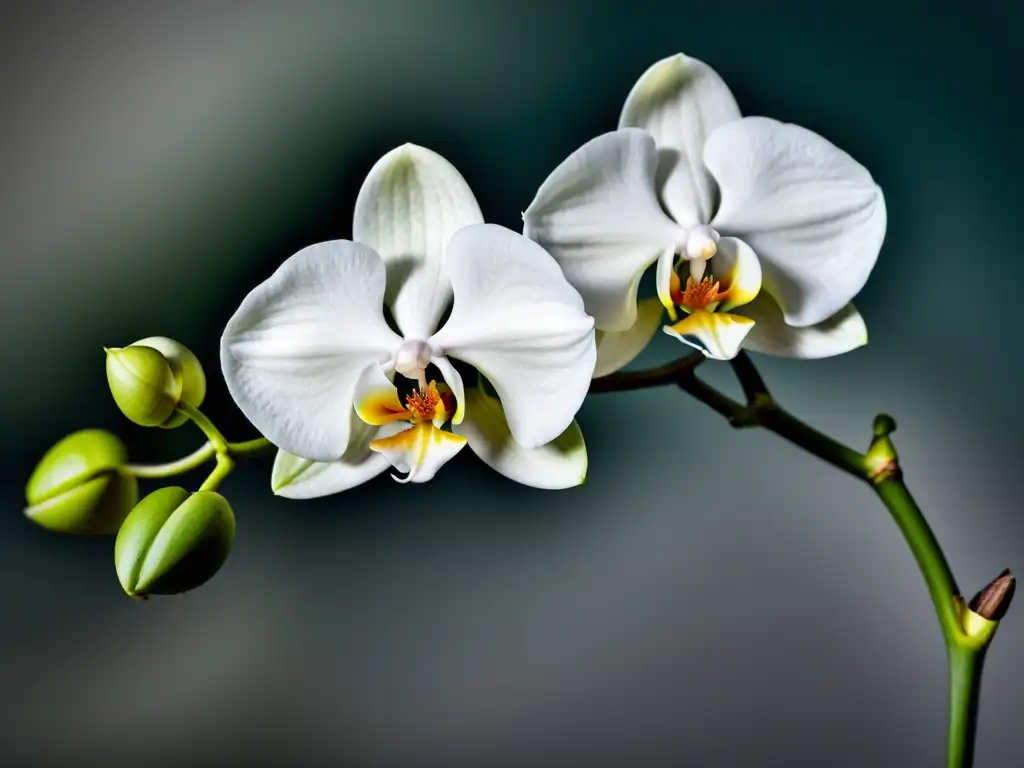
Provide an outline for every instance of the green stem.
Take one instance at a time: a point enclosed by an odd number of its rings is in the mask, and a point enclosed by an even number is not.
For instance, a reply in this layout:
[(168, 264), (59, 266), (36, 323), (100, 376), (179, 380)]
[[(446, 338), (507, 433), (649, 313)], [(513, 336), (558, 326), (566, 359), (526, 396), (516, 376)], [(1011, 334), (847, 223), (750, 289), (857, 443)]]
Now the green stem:
[(867, 480), (867, 471), (863, 455), (840, 442), (816, 430), (772, 402), (772, 405), (764, 409), (760, 416), (760, 425), (836, 467), (861, 480)]
[(124, 468), (127, 473), (141, 479), (156, 479), (172, 477), (197, 468), (213, 457), (217, 457), (219, 467), (222, 457), (232, 460), (232, 468), (235, 462), (267, 454), (275, 448), (268, 439), (263, 437), (241, 442), (229, 443), (208, 417), (197, 408), (183, 401), (178, 404), (177, 409), (188, 416), (202, 431), (208, 437), (208, 442), (192, 453), (180, 459), (168, 463), (147, 465), (141, 464), (129, 464)]
[(225, 454), (218, 454), (215, 467), (200, 487), (198, 491), (216, 491), (224, 479), (228, 476), (235, 466), (235, 461)]
[(175, 461), (163, 464), (141, 465), (130, 464), (123, 467), (127, 473), (141, 479), (155, 479), (172, 477), (197, 468), (214, 456), (216, 452), (212, 444), (208, 442), (191, 454)]
[[(769, 430), (847, 473), (861, 479), (868, 479), (868, 469), (863, 455), (840, 442), (816, 430), (781, 408), (771, 395), (763, 379), (748, 356), (742, 352), (730, 362), (747, 400), (747, 416), (753, 416), (752, 426), (760, 426)], [(741, 422), (734, 426), (746, 426)]]
[(953, 643), (947, 647), (950, 676), (950, 718), (947, 754), (947, 768), (970, 768), (973, 764), (973, 760), (981, 677), (986, 648), (976, 649)]
[(206, 436), (218, 454), (228, 453), (228, 442), (220, 431), (216, 427), (209, 418), (204, 415), (198, 408), (183, 400), (180, 400), (177, 406), (177, 410), (187, 415)]
[(236, 460), (243, 460), (268, 454), (277, 448), (266, 438), (257, 438), (249, 441), (232, 443), (228, 443), (228, 454)]
[(955, 601), (960, 593), (951, 569), (934, 534), (913, 497), (900, 477), (895, 475), (873, 485), (875, 492), (889, 511), (904, 537), (924, 578), (944, 636), (951, 650), (964, 636), (962, 624)]
[(983, 640), (967, 635), (959, 611), (959, 589), (942, 549), (913, 497), (904, 483), (888, 435), (894, 428), (887, 416), (876, 422), (876, 440), (868, 454), (863, 454), (820, 432), (789, 413), (776, 403), (754, 365), (743, 352), (731, 362), (747, 403), (736, 402), (698, 378), (695, 371), (701, 361), (689, 356), (662, 367), (647, 371), (613, 374), (593, 380), (590, 392), (611, 392), (674, 384), (728, 419), (733, 427), (760, 427), (768, 430), (850, 475), (871, 485), (899, 528), (922, 573), (946, 643), (950, 675), (950, 711), (947, 768), (968, 768), (972, 765), (979, 690), (984, 654), (992, 634)]

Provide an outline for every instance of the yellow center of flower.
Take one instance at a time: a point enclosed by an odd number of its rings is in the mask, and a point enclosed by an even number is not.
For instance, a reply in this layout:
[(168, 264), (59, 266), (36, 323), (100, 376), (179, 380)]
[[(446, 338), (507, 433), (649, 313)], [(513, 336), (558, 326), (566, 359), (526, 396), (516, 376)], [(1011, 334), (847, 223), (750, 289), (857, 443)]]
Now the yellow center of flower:
[(687, 278), (686, 286), (679, 295), (673, 298), (678, 305), (691, 309), (700, 309), (720, 300), (720, 281), (715, 280), (713, 276), (709, 275), (698, 281), (694, 280), (692, 276)]
[(437, 413), (437, 407), (441, 399), (435, 382), (431, 381), (425, 393), (421, 393), (418, 389), (414, 389), (406, 398), (406, 407), (413, 418), (424, 421), (432, 421)]

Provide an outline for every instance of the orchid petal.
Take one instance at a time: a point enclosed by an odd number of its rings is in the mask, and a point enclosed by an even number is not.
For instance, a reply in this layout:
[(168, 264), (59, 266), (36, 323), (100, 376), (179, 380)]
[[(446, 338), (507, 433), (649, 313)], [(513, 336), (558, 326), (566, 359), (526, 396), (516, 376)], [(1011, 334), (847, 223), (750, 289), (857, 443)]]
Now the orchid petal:
[(604, 332), (599, 330), (596, 334), (597, 356), (593, 378), (608, 375), (624, 367), (634, 360), (646, 347), (661, 325), (664, 308), (659, 298), (649, 298), (639, 301), (637, 321), (628, 331), (618, 332)]
[(646, 130), (653, 136), (658, 149), (658, 189), (664, 207), (678, 223), (685, 227), (708, 223), (712, 218), (718, 195), (715, 181), (704, 166), (703, 149), (708, 136), (719, 126), (740, 118), (740, 111), (731, 92), (719, 75), (705, 63), (678, 53), (655, 63), (641, 76), (628, 95), (619, 122), (619, 128), (634, 127)]
[(702, 309), (696, 309), (691, 314), (672, 326), (664, 326), (664, 332), (699, 350), (708, 358), (728, 361), (737, 355), (744, 339), (754, 325), (754, 321), (746, 317), (727, 313), (712, 312)]
[(350, 463), (339, 459), (331, 462), (315, 462), (280, 450), (274, 462), (271, 481), (274, 494), (291, 499), (307, 499), (320, 497), (344, 491), (361, 484), (377, 476), (389, 467), (387, 459), (382, 455), (370, 452), (359, 463)]
[(656, 269), (656, 287), (660, 303), (668, 312), (670, 317), (673, 322), (677, 320), (676, 303), (677, 295), (680, 289), (680, 281), (675, 269), (677, 259), (674, 246), (664, 250), (658, 259)]
[(372, 168), (363, 184), (356, 201), (353, 226), (354, 239), (369, 245), (379, 252), (387, 267), (387, 300), (397, 324), (407, 338), (424, 339), (434, 331), (451, 298), (451, 290), (444, 271), (445, 247), (450, 236), (462, 226), (484, 222), (479, 206), (469, 186), (454, 166), (436, 152), (412, 144), (406, 144), (384, 155)]
[(815, 359), (840, 355), (866, 344), (868, 340), (867, 329), (863, 319), (851, 302), (833, 316), (812, 326), (794, 327), (786, 324), (780, 308), (771, 296), (762, 290), (755, 300), (741, 308), (737, 312), (754, 320), (755, 324), (743, 342), (743, 347), (753, 351), (785, 357)]
[(477, 368), (493, 385), (504, 406), (512, 434), (519, 443), (531, 449), (552, 441), (568, 427), (587, 394), (596, 359), (593, 319), (584, 312), (582, 299), (566, 280), (555, 261), (537, 243), (500, 226), (487, 224), (467, 227), (455, 234), (449, 243), (447, 264), (455, 295), (452, 312), (446, 324), (428, 342), (436, 353), (460, 359)]
[(360, 421), (353, 428), (353, 433), (349, 448), (341, 458), (330, 462), (316, 462), (279, 450), (273, 466), (271, 481), (272, 491), (279, 496), (292, 499), (307, 499), (320, 497), (344, 491), (368, 481), (385, 471), (390, 466), (385, 457), (370, 450), (369, 443), (374, 437), (385, 437), (396, 433), (407, 426), (404, 422), (391, 423), (379, 428)]
[(886, 210), (882, 192), (864, 166), (820, 136), (798, 126), (764, 118), (744, 118), (718, 128), (709, 138), (704, 151), (704, 161), (720, 185), (722, 200), (712, 224), (722, 232), (743, 238), (755, 251), (762, 263), (764, 285), (778, 301), (788, 325), (807, 326), (822, 322), (842, 309), (863, 287), (877, 259), (886, 229)]
[(230, 394), (245, 416), (271, 442), (287, 452), (318, 461), (331, 461), (341, 456), (349, 445), (354, 390), (359, 376), (369, 364), (387, 362), (403, 341), (386, 324), (382, 310), (386, 268), (378, 255), (369, 246), (342, 240), (311, 245), (286, 260), (270, 278), (251, 291), (227, 324), (221, 340), (221, 365)]
[(663, 250), (681, 240), (685, 234), (662, 210), (655, 191), (656, 152), (653, 138), (643, 130), (627, 129), (601, 135), (576, 150), (548, 176), (524, 214), (524, 233), (547, 249), (560, 265), (568, 281), (583, 295), (587, 313), (593, 316), (600, 330), (627, 331), (636, 321), (637, 287), (641, 276)]
[(431, 359), (431, 363), (437, 367), (445, 381), (451, 389), (452, 394), (456, 402), (456, 408), (454, 413), (451, 417), (452, 424), (456, 425), (462, 422), (465, 410), (464, 397), (464, 387), (462, 377), (450, 362), (444, 356), (436, 356)]
[(392, 476), (399, 482), (425, 482), (433, 478), (438, 470), (461, 450), (467, 442), (465, 437), (441, 430), (427, 421), (413, 425), (397, 434), (373, 440), (370, 444), (371, 450), (383, 455), (394, 468), (407, 475), (403, 478)]
[(744, 242), (738, 238), (722, 237), (718, 242), (716, 255), (712, 258), (710, 266), (715, 278), (721, 282), (723, 286), (717, 311), (726, 312), (752, 301), (761, 289), (762, 281), (762, 271), (760, 263), (754, 251)]
[(355, 387), (353, 404), (357, 415), (366, 424), (379, 426), (399, 420), (407, 420), (411, 417), (409, 411), (400, 399), (398, 389), (385, 373), (381, 365), (370, 365), (362, 372)]
[(543, 489), (564, 489), (584, 483), (587, 469), (587, 455), (582, 433), (575, 420), (553, 441), (532, 449), (521, 446), (513, 438), (500, 402), (478, 387), (467, 392), (466, 420), (460, 426), (453, 428), (458, 434), (465, 436), (471, 449), (486, 464), (504, 476), (522, 484)]

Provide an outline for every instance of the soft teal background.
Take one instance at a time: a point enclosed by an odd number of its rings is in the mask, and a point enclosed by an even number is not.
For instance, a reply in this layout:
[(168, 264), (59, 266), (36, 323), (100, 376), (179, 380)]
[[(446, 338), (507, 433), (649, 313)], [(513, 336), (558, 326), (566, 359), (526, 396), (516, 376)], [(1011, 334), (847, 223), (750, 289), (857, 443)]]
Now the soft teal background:
[[(140, 461), (184, 454), (200, 439), (192, 430), (153, 434), (121, 421), (105, 390), (102, 349), (156, 333), (177, 337), (199, 353), (210, 373), (209, 413), (237, 440), (253, 434), (230, 403), (215, 364), (219, 332), (245, 293), (302, 245), (350, 234), (351, 207), (363, 176), (380, 153), (408, 140), (438, 149), (463, 170), (490, 220), (513, 227), (546, 173), (583, 141), (612, 127), (629, 86), (654, 60), (681, 50), (710, 62), (732, 86), (745, 112), (798, 122), (829, 137), (868, 166), (886, 192), (890, 224), (883, 256), (858, 304), (870, 325), (871, 345), (843, 358), (814, 363), (764, 360), (761, 367), (784, 403), (833, 435), (864, 446), (876, 411), (894, 413), (905, 471), (969, 595), (1007, 566), (1024, 569), (1019, 394), (1023, 385), (1016, 299), (1022, 281), (1018, 24), (1006, 4), (971, 3), (940, 11), (932, 3), (434, 2), (27, 4), (0, 20), (0, 450), (4, 515), (0, 516), (0, 754), (5, 765), (190, 765), (265, 764), (380, 766), (938, 766), (942, 759), (946, 688), (942, 644), (920, 577), (886, 513), (866, 489), (767, 434), (734, 432), (704, 408), (671, 390), (604, 396), (588, 401), (580, 417), (590, 446), (590, 481), (571, 492), (543, 493), (506, 482), (466, 455), (426, 488), (399, 487), (385, 477), (343, 496), (298, 504), (269, 495), (269, 463), (242, 467), (225, 486), (239, 518), (236, 552), (216, 580), (186, 597), (137, 603), (119, 593), (108, 540), (68, 540), (34, 528), (21, 517), (23, 484), (39, 454), (62, 434), (87, 425), (117, 429)], [(1013, 610), (988, 657), (977, 766), (1023, 765), (1024, 611)], [(679, 352), (666, 337), (645, 358), (653, 362)]]

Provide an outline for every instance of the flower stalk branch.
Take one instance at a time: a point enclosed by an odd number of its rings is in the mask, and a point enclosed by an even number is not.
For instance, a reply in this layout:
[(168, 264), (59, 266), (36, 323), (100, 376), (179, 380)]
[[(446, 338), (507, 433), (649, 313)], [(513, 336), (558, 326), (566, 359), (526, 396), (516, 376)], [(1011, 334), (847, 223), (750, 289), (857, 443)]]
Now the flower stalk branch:
[(1014, 593), (1015, 579), (1006, 570), (967, 605), (961, 596), (955, 578), (937, 539), (904, 482), (890, 434), (896, 429), (891, 416), (879, 415), (874, 424), (875, 436), (867, 452), (863, 454), (814, 429), (778, 405), (750, 358), (742, 352), (730, 362), (747, 402), (736, 402), (701, 380), (695, 373), (703, 355), (691, 355), (653, 370), (613, 374), (593, 380), (591, 393), (622, 391), (674, 384), (725, 417), (734, 428), (760, 427), (768, 430), (852, 476), (869, 484), (889, 511), (908, 544), (926, 583), (946, 643), (950, 680), (950, 708), (947, 755), (947, 768), (967, 768), (972, 765), (980, 682), (985, 653)]
[(706, 358), (701, 353), (692, 353), (678, 360), (655, 369), (637, 372), (615, 373), (595, 379), (591, 382), (589, 392), (592, 394), (634, 390), (652, 388), (676, 383), (685, 375), (698, 367)]
[(178, 403), (178, 410), (186, 415), (202, 430), (209, 440), (191, 454), (171, 462), (159, 464), (128, 464), (124, 466), (125, 473), (140, 479), (160, 479), (178, 476), (201, 466), (210, 460), (216, 458), (218, 464), (204, 486), (212, 480), (218, 485), (238, 461), (255, 458), (268, 454), (275, 449), (268, 439), (262, 438), (239, 442), (228, 442), (208, 417), (197, 408), (187, 403)]
[(200, 466), (215, 456), (216, 451), (212, 443), (207, 442), (191, 454), (175, 461), (159, 464), (129, 464), (124, 467), (126, 473), (140, 479), (159, 479), (177, 476)]

